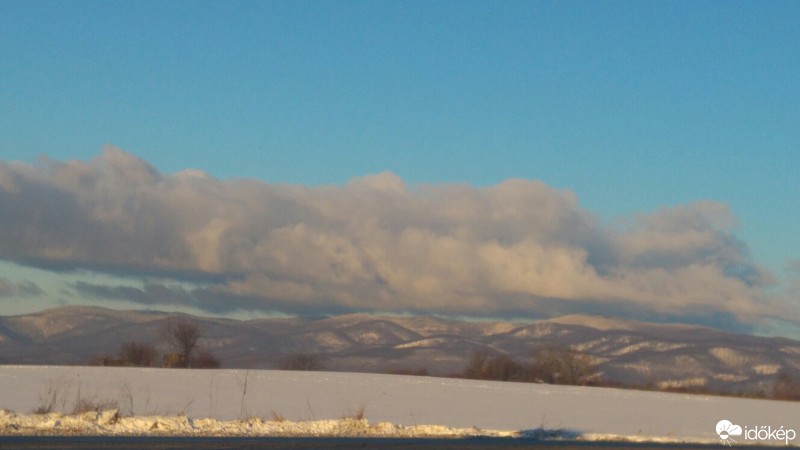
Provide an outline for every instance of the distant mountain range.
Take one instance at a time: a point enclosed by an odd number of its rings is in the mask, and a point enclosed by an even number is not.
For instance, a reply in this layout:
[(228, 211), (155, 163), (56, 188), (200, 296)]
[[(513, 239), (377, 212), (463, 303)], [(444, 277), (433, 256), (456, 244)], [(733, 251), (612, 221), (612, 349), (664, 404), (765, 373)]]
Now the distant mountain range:
[[(428, 317), (388, 317), (354, 314), (321, 319), (263, 319), (244, 321), (217, 318), (191, 317), (200, 324), (204, 336), (200, 346), (218, 357), (226, 368), (276, 368), (280, 360), (291, 354), (316, 354), (326, 370), (365, 372), (398, 372), (424, 369), (432, 375), (444, 375), (461, 371), (473, 352), (481, 349), (506, 354), (520, 361), (528, 360), (537, 347), (571, 348), (592, 355), (602, 379), (623, 384), (659, 388), (685, 388), (698, 387), (731, 392), (769, 392), (779, 372), (800, 373), (800, 342), (783, 338), (769, 338), (728, 333), (697, 326), (657, 324), (575, 315), (528, 323), (459, 321)], [(25, 315), (0, 317), (0, 364), (87, 364), (93, 356), (116, 354), (121, 344), (127, 341), (150, 342), (166, 353), (168, 347), (158, 338), (165, 321), (176, 313), (110, 310), (94, 307), (69, 306)]]

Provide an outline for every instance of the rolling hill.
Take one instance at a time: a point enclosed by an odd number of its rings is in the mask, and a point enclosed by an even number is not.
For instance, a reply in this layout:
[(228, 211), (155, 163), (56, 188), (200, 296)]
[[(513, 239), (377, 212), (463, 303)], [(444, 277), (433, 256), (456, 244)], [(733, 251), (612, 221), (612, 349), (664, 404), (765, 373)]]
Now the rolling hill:
[[(613, 383), (660, 388), (700, 388), (730, 392), (769, 392), (779, 372), (800, 373), (800, 341), (735, 334), (697, 326), (654, 324), (576, 315), (528, 323), (455, 321), (431, 317), (383, 317), (360, 314), (353, 314), (320, 319), (289, 318), (242, 321), (216, 318), (193, 317), (200, 325), (204, 335), (200, 346), (218, 357), (226, 368), (272, 369), (289, 354), (314, 354), (328, 371), (397, 372), (423, 369), (434, 375), (445, 375), (461, 371), (474, 351), (483, 350), (506, 354), (521, 361), (530, 359), (534, 349), (544, 347), (568, 347), (592, 356), (601, 379)], [(159, 337), (165, 321), (176, 314), (160, 312), (121, 311), (92, 307), (69, 306), (27, 315), (0, 317), (0, 364), (41, 364), (74, 365), (87, 364), (93, 356), (115, 354), (124, 341), (150, 342), (166, 353), (167, 347)]]

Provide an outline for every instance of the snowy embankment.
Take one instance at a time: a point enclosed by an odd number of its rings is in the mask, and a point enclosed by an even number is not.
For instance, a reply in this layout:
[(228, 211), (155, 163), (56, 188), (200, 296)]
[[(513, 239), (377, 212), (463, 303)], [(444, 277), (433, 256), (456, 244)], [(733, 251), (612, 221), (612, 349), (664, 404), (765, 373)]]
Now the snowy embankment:
[(146, 435), (187, 436), (274, 436), (377, 437), (467, 437), (472, 436), (495, 437), (521, 437), (522, 433), (471, 428), (465, 429), (431, 425), (404, 426), (387, 423), (370, 424), (367, 420), (352, 417), (327, 420), (293, 421), (266, 419), (255, 417), (226, 421), (210, 418), (192, 419), (186, 416), (139, 416), (125, 417), (120, 415), (117, 409), (97, 412), (93, 411), (67, 415), (60, 413), (36, 414), (18, 414), (0, 410), (0, 434), (39, 435)]
[[(191, 370), (86, 367), (0, 366), (0, 409), (0, 433), (115, 434), (297, 435), (356, 436), (511, 436), (649, 440), (687, 442), (720, 442), (714, 427), (723, 418), (741, 425), (798, 428), (799, 403), (607, 389), (373, 374), (239, 370)], [(85, 408), (118, 411), (65, 414)], [(30, 414), (38, 409), (50, 414)]]

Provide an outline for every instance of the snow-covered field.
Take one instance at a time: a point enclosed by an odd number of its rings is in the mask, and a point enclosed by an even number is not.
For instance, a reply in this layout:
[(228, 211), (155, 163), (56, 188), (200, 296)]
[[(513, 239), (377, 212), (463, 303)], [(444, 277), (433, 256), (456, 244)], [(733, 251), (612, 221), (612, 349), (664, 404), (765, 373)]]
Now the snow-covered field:
[[(760, 427), (788, 430), (800, 430), (800, 403), (608, 389), (374, 374), (248, 370), (200, 370), (37, 366), (0, 366), (0, 408), (18, 413), (0, 413), (0, 433), (29, 430), (95, 433), (105, 432), (136, 433), (152, 429), (160, 432), (195, 433), (319, 434), (430, 435), (461, 435), (476, 434), (517, 436), (547, 430), (558, 436), (591, 439), (625, 438), (639, 440), (720, 442), (714, 426), (723, 418), (743, 427), (745, 434), (733, 438), (742, 443), (749, 429)], [(120, 420), (97, 414), (71, 418), (58, 415), (34, 417), (27, 414), (40, 407), (52, 406), (54, 411), (71, 413), (79, 402), (115, 406), (122, 416), (142, 416)], [(362, 407), (365, 420), (330, 420), (356, 416)], [(786, 444), (778, 440), (762, 439), (761, 444)], [(799, 437), (787, 443), (800, 444)]]

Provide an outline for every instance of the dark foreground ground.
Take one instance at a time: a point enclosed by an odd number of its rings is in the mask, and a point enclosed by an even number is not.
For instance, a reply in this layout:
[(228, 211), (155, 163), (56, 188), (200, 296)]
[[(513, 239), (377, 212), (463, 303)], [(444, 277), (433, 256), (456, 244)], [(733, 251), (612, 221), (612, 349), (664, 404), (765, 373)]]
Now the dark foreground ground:
[[(440, 439), (348, 438), (235, 438), (125, 437), (4, 436), (0, 436), (0, 448), (7, 449), (138, 449), (145, 448), (159, 450), (184, 449), (228, 449), (232, 450), (253, 449), (272, 449), (277, 450), (300, 449), (365, 449), (460, 450), (554, 448), (559, 450), (622, 449), (652, 450), (661, 449), (712, 449), (729, 448), (722, 445), (654, 444), (615, 442), (592, 443), (586, 442), (542, 441), (496, 438)], [(739, 449), (762, 449), (765, 447), (758, 447), (735, 445)]]

